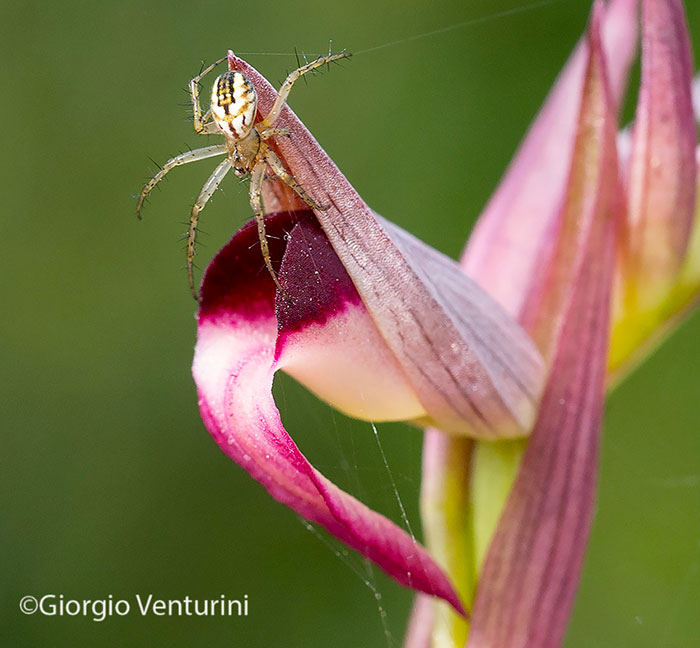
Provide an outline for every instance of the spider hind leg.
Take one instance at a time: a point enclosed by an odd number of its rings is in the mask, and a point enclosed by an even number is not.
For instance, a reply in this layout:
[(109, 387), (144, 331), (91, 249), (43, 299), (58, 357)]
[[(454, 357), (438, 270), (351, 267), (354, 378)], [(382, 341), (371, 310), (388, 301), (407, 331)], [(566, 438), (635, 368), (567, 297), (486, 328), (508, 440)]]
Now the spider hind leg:
[(257, 226), (260, 245), (264, 263), (276, 287), (280, 293), (287, 301), (292, 301), (286, 290), (281, 284), (272, 263), (266, 233), (264, 217), (264, 211), (262, 205), (262, 184), (264, 179), (266, 166), (264, 158), (261, 158), (254, 167), (251, 174), (250, 183), (250, 203), (254, 213)]
[(322, 211), (329, 209), (329, 205), (321, 205), (316, 202), (286, 169), (279, 158), (271, 149), (267, 148), (264, 154), (264, 158), (276, 176), (288, 186), (312, 209)]

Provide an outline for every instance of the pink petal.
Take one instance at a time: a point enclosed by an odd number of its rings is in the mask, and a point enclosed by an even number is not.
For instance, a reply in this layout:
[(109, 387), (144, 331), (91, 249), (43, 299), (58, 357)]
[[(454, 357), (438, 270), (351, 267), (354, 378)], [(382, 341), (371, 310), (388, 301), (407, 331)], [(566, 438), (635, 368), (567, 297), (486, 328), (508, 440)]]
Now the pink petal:
[[(260, 482), (272, 496), (308, 519), (321, 525), (330, 532), (374, 561), (401, 584), (447, 600), (461, 614), (463, 609), (447, 578), (422, 547), (403, 530), (338, 488), (312, 467), (283, 428), (271, 392), (275, 363), (277, 328), (274, 307), (275, 288), (266, 272), (260, 272), (262, 264), (255, 228), (250, 225), (243, 228), (219, 254), (207, 270), (203, 285), (197, 344), (193, 372), (198, 390), (203, 421), (222, 450)], [(298, 237), (312, 246), (311, 257), (323, 259), (324, 275), (318, 280), (325, 284), (329, 277), (343, 277), (344, 271), (324, 236), (314, 236), (320, 229), (309, 212), (276, 214), (268, 219), (271, 251), (278, 263), (284, 247), (284, 232), (292, 228), (291, 241)], [(287, 311), (285, 328), (305, 326), (307, 320), (327, 316), (360, 302), (356, 295), (346, 291), (351, 282), (346, 280), (337, 300), (326, 300), (321, 311), (300, 314)], [(285, 280), (285, 260), (279, 277)]]
[(403, 648), (431, 648), (431, 631), (433, 623), (434, 611), (433, 601), (428, 597), (419, 594), (415, 598), (414, 603), (404, 641)]
[(278, 336), (276, 346), (276, 365), (320, 397), (348, 415), (374, 421), (423, 419), (427, 415), (396, 359), (386, 344), (361, 300), (350, 278), (318, 225), (314, 227), (307, 223), (299, 223), (296, 235), (287, 244), (280, 276), (289, 295), (294, 298), (293, 304), (278, 296), (277, 305)]
[[(568, 183), (566, 216), (572, 217), (577, 207), (580, 211), (577, 222), (586, 230), (561, 328), (557, 334), (551, 371), (535, 427), (482, 571), (473, 610), (468, 648), (554, 648), (560, 645), (574, 599), (593, 512), (606, 363), (611, 290), (615, 253), (615, 231), (619, 213), (614, 109), (608, 89), (599, 29), (602, 4), (595, 4), (590, 33), (590, 50), (571, 175)], [(581, 198), (591, 192), (597, 197), (593, 202)]]
[(692, 101), (693, 105), (694, 115), (696, 122), (700, 122), (700, 76), (696, 76), (693, 81), (692, 90)]
[[(523, 435), (531, 427), (543, 379), (543, 366), (538, 353), (524, 333), (488, 295), (463, 276), (455, 263), (378, 218), (367, 206), (291, 110), (286, 107), (275, 126), (288, 129), (292, 137), (278, 139), (275, 149), (294, 176), (317, 201), (330, 207), (315, 214), (386, 343), (396, 358), (432, 422), (449, 432), (492, 438)], [(256, 86), (261, 114), (265, 114), (274, 100), (277, 91), (246, 62), (236, 59), (234, 63)], [(284, 201), (278, 192), (273, 197), (281, 205)]]
[[(480, 217), (467, 245), (462, 260), (463, 269), (526, 326), (539, 327), (538, 341), (549, 353), (562, 319), (565, 301), (570, 297), (564, 293), (579, 263), (577, 253), (565, 258), (565, 246), (576, 246), (575, 232), (569, 231), (568, 243), (556, 241), (564, 232), (557, 224), (563, 215), (562, 205), (568, 186), (588, 54), (588, 42), (585, 38), (572, 54), (499, 187)], [(619, 105), (626, 83), (628, 70), (636, 50), (638, 1), (634, 0), (614, 0), (605, 7), (603, 22), (603, 39), (607, 57), (614, 103)], [(450, 480), (457, 479), (457, 470), (448, 464), (452, 456), (467, 452), (462, 440), (446, 439), (440, 429), (427, 429), (425, 439), (422, 499), (430, 501), (429, 491), (442, 492), (449, 489)], [(426, 537), (435, 536), (436, 541), (428, 543), (435, 555), (444, 558), (451, 555), (450, 535), (441, 535), (440, 530), (446, 527), (459, 536), (470, 522), (471, 509), (464, 507), (461, 520), (455, 506), (436, 513), (450, 516), (436, 521), (437, 532), (431, 535), (431, 525), (425, 525)], [(547, 307), (551, 318), (537, 316), (538, 308), (543, 307), (547, 281), (554, 281), (554, 275), (542, 275), (542, 268), (554, 260), (554, 252), (557, 248), (560, 273), (556, 300), (552, 300)], [(461, 557), (448, 565), (454, 570), (462, 568), (469, 558)], [(465, 466), (458, 478), (470, 480), (470, 466)], [(456, 586), (465, 592), (472, 584), (458, 582)]]
[(627, 233), (624, 237), (626, 273), (634, 299), (643, 308), (653, 308), (666, 296), (684, 261), (695, 212), (696, 184), (697, 173), (695, 155), (697, 136), (692, 101), (693, 59), (681, 0), (644, 0), (642, 4), (642, 76), (639, 100), (635, 120), (629, 164), (628, 189), (629, 204)]
[[(510, 312), (517, 316), (527, 300), (532, 278), (540, 263), (541, 251), (550, 238), (567, 187), (569, 166), (575, 138), (582, 85), (587, 56), (587, 44), (584, 40), (575, 50), (511, 164), (506, 175), (482, 214), (469, 240), (462, 262), (467, 273), (476, 280)], [(637, 29), (637, 0), (612, 0), (604, 11), (603, 35), (615, 105), (619, 104), (626, 82), (628, 69), (636, 51)]]

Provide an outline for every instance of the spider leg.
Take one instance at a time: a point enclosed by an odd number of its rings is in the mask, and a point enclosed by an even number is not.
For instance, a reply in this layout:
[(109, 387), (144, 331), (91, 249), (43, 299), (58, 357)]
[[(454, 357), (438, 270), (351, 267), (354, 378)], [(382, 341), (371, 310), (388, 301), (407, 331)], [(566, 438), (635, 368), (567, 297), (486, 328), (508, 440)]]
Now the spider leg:
[(275, 136), (290, 136), (290, 130), (283, 128), (268, 128), (261, 132), (260, 136), (263, 141)]
[(194, 284), (194, 273), (193, 269), (199, 214), (220, 184), (228, 172), (232, 167), (230, 160), (227, 158), (219, 164), (205, 183), (192, 209), (190, 217), (186, 246), (187, 254), (187, 264), (188, 280), (191, 292), (196, 301), (199, 299)]
[(205, 128), (206, 115), (211, 114), (208, 110), (203, 119), (199, 98), (199, 88), (198, 84), (203, 77), (210, 72), (219, 64), (224, 61), (228, 57), (223, 57), (210, 65), (199, 74), (192, 79), (189, 83), (189, 87), (193, 108), (193, 114), (194, 130), (199, 134), (203, 133)]
[(204, 113), (201, 119), (201, 129), (196, 134), (204, 135), (221, 134), (220, 130), (216, 124), (211, 118), (211, 108)]
[(324, 211), (328, 209), (329, 205), (320, 205), (313, 200), (305, 190), (293, 177), (285, 168), (278, 156), (267, 146), (265, 148), (264, 159), (271, 168), (277, 177), (278, 177), (286, 184), (310, 207), (317, 210)]
[(211, 121), (207, 123), (203, 123), (201, 130), (197, 131), (197, 134), (202, 135), (222, 135), (222, 133), (214, 121)]
[(143, 188), (139, 197), (136, 210), (137, 216), (141, 220), (141, 211), (144, 200), (153, 189), (171, 169), (177, 166), (227, 153), (227, 149), (225, 145), (214, 145), (186, 152), (174, 157), (167, 161), (153, 177)]
[(256, 125), (259, 131), (264, 130), (273, 125), (279, 116), (290, 92), (295, 82), (302, 76), (321, 66), (336, 60), (352, 56), (348, 53), (342, 53), (338, 54), (321, 57), (301, 67), (290, 73), (280, 88), (274, 103), (270, 111), (263, 121)]
[(289, 296), (284, 288), (280, 283), (271, 261), (265, 227), (264, 212), (262, 206), (262, 185), (265, 173), (265, 159), (260, 159), (253, 168), (250, 180), (250, 203), (255, 215), (263, 260), (267, 269), (277, 288), (284, 297), (289, 301)]

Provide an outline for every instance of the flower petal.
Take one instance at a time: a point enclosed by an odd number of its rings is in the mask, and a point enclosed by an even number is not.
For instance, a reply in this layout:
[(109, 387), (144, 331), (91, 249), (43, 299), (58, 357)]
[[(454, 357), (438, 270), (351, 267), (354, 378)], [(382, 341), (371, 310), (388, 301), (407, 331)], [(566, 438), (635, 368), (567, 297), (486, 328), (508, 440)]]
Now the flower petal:
[[(548, 307), (552, 318), (537, 317), (538, 308), (543, 306), (547, 280), (541, 270), (555, 259), (554, 252), (558, 247), (559, 287), (566, 291), (581, 260), (576, 253), (567, 258), (564, 251), (576, 244), (576, 225), (565, 230), (557, 224), (563, 216), (562, 205), (568, 186), (588, 56), (588, 42), (585, 37), (571, 56), (500, 185), (480, 217), (467, 245), (462, 260), (463, 269), (524, 325), (532, 327), (539, 321), (539, 342), (550, 355), (568, 296), (557, 290), (558, 304), (551, 301)], [(427, 429), (423, 448), (424, 466), (421, 499), (426, 539), (430, 552), (450, 573), (461, 596), (467, 603), (472, 600), (475, 584), (499, 517), (521, 461), (524, 446), (521, 442), (469, 443), (461, 439), (447, 439), (439, 429)], [(628, 70), (636, 50), (638, 0), (614, 0), (605, 7), (602, 33), (614, 103), (619, 105), (626, 83)], [(461, 645), (455, 637), (467, 635), (467, 623), (440, 604), (436, 604), (434, 636), (452, 636), (454, 645)], [(454, 497), (455, 483), (468, 484), (468, 504)], [(471, 457), (459, 466), (453, 458), (462, 456)], [(569, 235), (569, 244), (556, 240)], [(454, 552), (455, 546), (465, 549)]]
[[(525, 435), (533, 420), (543, 380), (543, 367), (538, 353), (526, 335), (490, 297), (462, 275), (454, 262), (424, 246), (408, 235), (376, 217), (289, 108), (285, 108), (275, 126), (289, 130), (291, 135), (272, 144), (295, 178), (319, 202), (330, 207), (315, 214), (386, 343), (398, 361), (428, 415), (427, 419), (449, 432), (493, 438)], [(276, 90), (243, 60), (235, 59), (235, 64), (256, 86), (262, 115), (276, 98)], [(490, 325), (486, 335), (476, 328), (476, 321)], [(279, 192), (272, 197), (279, 202)]]
[[(690, 302), (700, 300), (700, 146), (696, 150), (696, 163), (698, 167), (698, 177), (696, 183), (697, 188), (695, 216), (693, 224), (684, 267), (681, 272), (677, 288), (678, 294), (675, 301), (685, 307)], [(698, 109), (700, 112), (700, 95), (698, 101)], [(696, 85), (700, 91), (700, 82)]]
[(404, 639), (403, 648), (430, 648), (434, 645), (431, 640), (431, 630), (433, 623), (433, 614), (434, 610), (433, 601), (430, 597), (418, 594), (415, 598), (408, 627)]
[[(551, 236), (567, 186), (569, 166), (575, 139), (588, 46), (584, 39), (573, 53), (507, 171), (506, 175), (477, 222), (464, 253), (462, 263), (467, 273), (475, 279), (511, 313), (517, 317), (527, 301), (533, 275), (540, 263), (541, 251)], [(603, 35), (613, 96), (618, 105), (626, 85), (627, 73), (636, 51), (637, 31), (637, 0), (612, 0), (604, 11)]]
[[(617, 300), (617, 311), (614, 323), (608, 367), (608, 389), (611, 390), (627, 376), (700, 306), (700, 172), (697, 181), (698, 188), (694, 220), (684, 263), (677, 280), (661, 305), (651, 313), (624, 312), (620, 299)], [(696, 151), (696, 164), (700, 170), (700, 146)]]
[(277, 296), (278, 334), (276, 352), (276, 365), (323, 399), (348, 415), (374, 421), (424, 419), (427, 414), (408, 381), (401, 367), (381, 336), (348, 275), (318, 224), (307, 219), (295, 226), (294, 235), (288, 242), (279, 277), (292, 301)]
[(691, 310), (697, 297), (698, 283), (692, 279), (697, 231), (695, 223), (698, 175), (696, 152), (697, 139), (693, 102), (697, 87), (692, 85), (692, 55), (682, 5), (679, 0), (660, 0), (643, 4), (642, 80), (638, 106), (632, 134), (627, 129), (620, 140), (628, 143), (627, 183), (629, 207), (625, 234), (622, 241), (609, 367), (609, 385), (614, 386), (648, 355)]
[(603, 404), (611, 291), (615, 254), (615, 233), (619, 212), (614, 109), (609, 95), (599, 29), (602, 5), (595, 4), (590, 31), (590, 52), (567, 200), (573, 210), (577, 201), (583, 213), (591, 206), (580, 198), (579, 184), (596, 184), (595, 214), (591, 220), (582, 214), (581, 223), (590, 223), (572, 282), (573, 288), (554, 350), (552, 367), (538, 417), (513, 488), (491, 544), (479, 580), (467, 648), (510, 648), (530, 646), (554, 648), (560, 645), (574, 599), (593, 512), (600, 424)]
[[(338, 488), (317, 471), (302, 454), (282, 426), (271, 392), (275, 363), (277, 324), (274, 308), (275, 287), (266, 272), (260, 272), (262, 265), (255, 227), (250, 225), (243, 228), (219, 254), (207, 270), (203, 284), (197, 343), (193, 372), (199, 395), (201, 413), (206, 426), (223, 451), (261, 483), (273, 497), (327, 530), (374, 561), (401, 584), (445, 599), (461, 614), (463, 609), (446, 576), (417, 542), (394, 524)], [(278, 263), (284, 247), (284, 232), (292, 228), (291, 241), (300, 236), (306, 246), (312, 238), (312, 257), (324, 257), (328, 272), (342, 275), (342, 265), (322, 247), (331, 248), (325, 238), (312, 236), (318, 227), (310, 212), (276, 214), (268, 219), (271, 253)], [(287, 312), (287, 319), (301, 323), (304, 318)], [(326, 315), (332, 314), (332, 302), (326, 302)], [(346, 303), (342, 301), (336, 304), (338, 310), (345, 309)], [(336, 268), (328, 268), (331, 258), (336, 260)]]
[(692, 75), (692, 54), (681, 0), (642, 0), (642, 75), (639, 100), (634, 125), (628, 172), (628, 225), (623, 241), (625, 253), (625, 270), (628, 292), (625, 300), (634, 302), (628, 307), (643, 310), (652, 309), (665, 299), (684, 261), (695, 208), (696, 176), (695, 151), (697, 140), (691, 93)]

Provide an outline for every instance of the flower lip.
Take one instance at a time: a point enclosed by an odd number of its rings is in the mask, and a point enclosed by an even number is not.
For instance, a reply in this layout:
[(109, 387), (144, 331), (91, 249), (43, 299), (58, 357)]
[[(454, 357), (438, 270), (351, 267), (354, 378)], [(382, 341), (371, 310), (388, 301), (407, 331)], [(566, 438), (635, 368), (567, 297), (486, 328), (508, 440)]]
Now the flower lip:
[[(339, 305), (360, 305), (361, 299), (347, 272), (329, 245), (313, 245), (311, 241), (304, 241), (306, 249), (296, 251), (298, 257), (294, 261), (294, 268), (289, 269), (289, 263), (285, 263), (280, 273), (280, 279), (288, 294), (289, 300), (278, 292), (276, 298), (276, 311), (280, 336), (278, 348), (285, 337), (311, 324), (325, 324), (331, 316), (338, 315)], [(303, 236), (314, 238), (325, 237), (312, 212), (307, 210), (295, 213), (298, 222), (306, 222), (311, 226), (304, 229)], [(305, 255), (305, 271), (296, 271), (300, 263), (299, 252)]]
[(295, 210), (271, 214), (265, 217), (273, 263), (287, 294), (287, 298), (278, 292), (263, 266), (255, 223), (247, 223), (220, 252), (206, 271), (201, 291), (200, 327), (212, 322), (223, 327), (245, 326), (254, 335), (271, 339), (275, 333), (274, 364), (306, 387), (318, 397), (349, 416), (372, 421), (418, 421), (428, 416), (402, 369), (381, 336), (348, 275), (310, 210)]
[[(266, 316), (274, 309), (275, 297), (275, 287), (267, 272), (261, 271), (262, 258), (260, 252), (258, 235), (254, 220), (250, 221), (241, 228), (234, 237), (219, 253), (205, 271), (202, 283), (199, 317), (200, 322), (204, 320), (230, 317), (232, 313), (254, 319), (258, 316)], [(300, 219), (310, 217), (310, 212), (280, 212), (266, 216), (266, 227), (268, 235), (268, 244), (273, 265), (278, 271), (286, 248), (286, 234)]]
[[(274, 372), (285, 365), (275, 359), (276, 341), (286, 333), (285, 325), (290, 327), (290, 337), (299, 332), (313, 336), (336, 314), (358, 309), (370, 321), (361, 302), (342, 275), (342, 265), (332, 252), (322, 263), (333, 271), (332, 291), (316, 293), (327, 299), (310, 300), (310, 307), (300, 298), (287, 307), (278, 303), (279, 325), (275, 312), (275, 287), (263, 264), (255, 225), (245, 225), (219, 253), (205, 273), (193, 372), (198, 391), (200, 410), (206, 426), (222, 450), (266, 488), (270, 495), (309, 520), (321, 525), (331, 533), (376, 563), (401, 584), (448, 601), (461, 614), (464, 609), (449, 580), (424, 548), (411, 536), (385, 517), (373, 511), (331, 483), (309, 463), (283, 427), (271, 393)], [(318, 263), (324, 256), (320, 243), (331, 249), (311, 212), (279, 212), (266, 217), (273, 257), (278, 266), (283, 255), (301, 239), (304, 245), (316, 243), (311, 257)], [(292, 252), (288, 255), (290, 264), (296, 263), (297, 255)], [(289, 280), (282, 260), (280, 276)], [(295, 303), (302, 306), (298, 314), (293, 313)], [(300, 345), (298, 338), (285, 346)], [(308, 327), (303, 315), (314, 321)]]
[(316, 219), (310, 215), (295, 225), (291, 232), (279, 274), (279, 280), (285, 288), (288, 298), (278, 293), (276, 313), (278, 327), (275, 352), (276, 365), (322, 399), (352, 417), (374, 421), (413, 421), (426, 419), (427, 413), (396, 357), (386, 343), (343, 266)]

